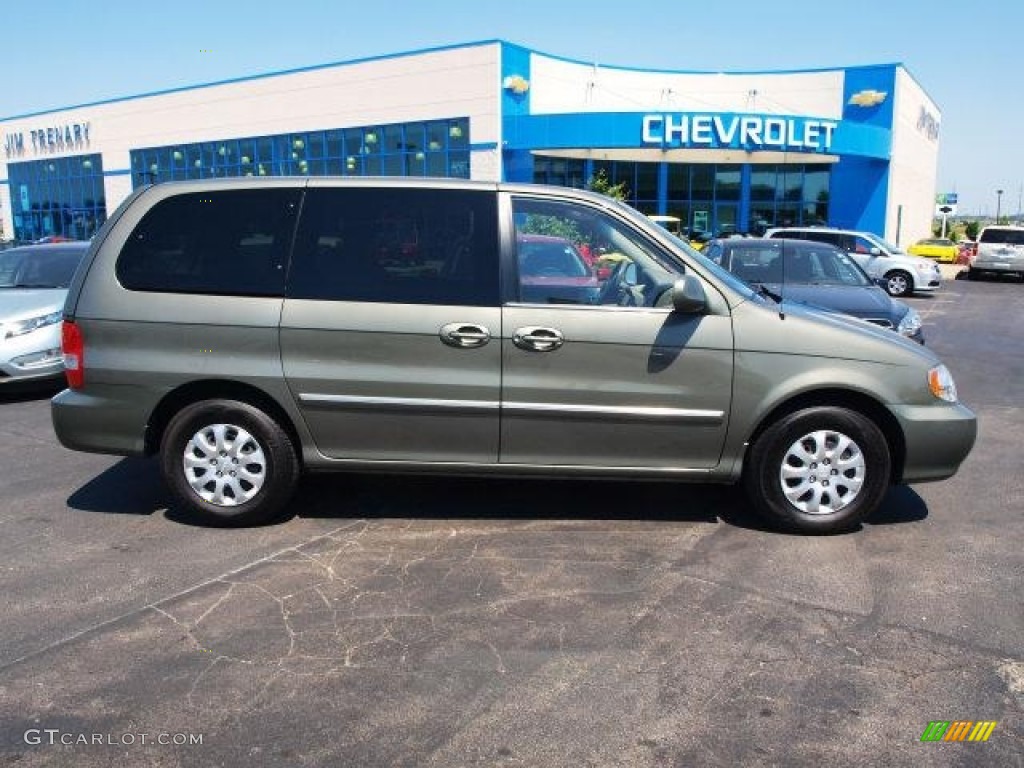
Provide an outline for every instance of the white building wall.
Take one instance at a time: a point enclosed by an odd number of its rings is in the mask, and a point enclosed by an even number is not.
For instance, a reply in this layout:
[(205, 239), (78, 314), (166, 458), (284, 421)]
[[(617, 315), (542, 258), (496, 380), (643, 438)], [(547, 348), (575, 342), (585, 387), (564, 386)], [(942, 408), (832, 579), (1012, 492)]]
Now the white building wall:
[(921, 238), (930, 237), (934, 211), (941, 114), (937, 106), (904, 68), (898, 68), (896, 74), (896, 90), (894, 106), (894, 118), (886, 220), (886, 239), (896, 241), (898, 221), (900, 245), (904, 247)]
[(840, 120), (843, 108), (843, 71), (731, 74), (654, 72), (612, 68), (575, 63), (532, 53), (530, 102), (532, 114), (559, 114), (577, 112), (683, 111), (690, 112), (738, 112), (787, 115), (804, 115)]
[[(147, 147), (296, 132), (469, 116), (471, 143), (500, 143), (500, 44), (495, 43), (419, 53), (270, 76), (59, 111), (31, 117), (0, 122), (0, 134), (23, 133), (25, 152), (19, 158), (0, 158), (0, 178), (8, 178), (6, 163), (100, 151), (105, 173), (130, 171), (129, 150)], [(35, 151), (31, 145), (30, 130), (87, 121), (90, 128), (90, 142), (80, 147)], [(501, 176), (496, 152), (485, 150), (474, 152), (471, 162), (473, 177), (495, 180)], [(107, 209), (110, 214), (131, 190), (130, 176), (108, 176), (105, 181)], [(13, 232), (10, 200), (4, 197), (0, 210), (5, 233)]]

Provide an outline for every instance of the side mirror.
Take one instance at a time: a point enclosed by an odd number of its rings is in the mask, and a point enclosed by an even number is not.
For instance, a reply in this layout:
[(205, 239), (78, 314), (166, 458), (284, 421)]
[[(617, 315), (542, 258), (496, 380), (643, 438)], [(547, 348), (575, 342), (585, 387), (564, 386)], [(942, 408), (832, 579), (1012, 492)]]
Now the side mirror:
[(707, 310), (707, 298), (700, 280), (693, 275), (687, 274), (673, 284), (671, 297), (674, 311), (683, 314), (698, 314)]
[(875, 256), (879, 256), (884, 255), (879, 247), (872, 247), (869, 251), (871, 255)]

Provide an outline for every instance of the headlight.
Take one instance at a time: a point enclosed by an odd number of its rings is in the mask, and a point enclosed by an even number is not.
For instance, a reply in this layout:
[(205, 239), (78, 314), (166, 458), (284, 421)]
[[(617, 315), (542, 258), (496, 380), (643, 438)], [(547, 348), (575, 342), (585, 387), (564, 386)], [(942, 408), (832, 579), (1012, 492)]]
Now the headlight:
[(61, 322), (62, 318), (62, 311), (57, 311), (46, 315), (39, 316), (7, 324), (6, 326), (5, 338), (11, 338), (29, 333), (43, 327)]
[(941, 364), (929, 370), (928, 375), (928, 381), (929, 387), (933, 395), (938, 398), (950, 402), (957, 402), (957, 390), (952, 376), (946, 366)]
[(913, 309), (909, 309), (900, 321), (897, 329), (900, 334), (907, 336), (912, 336), (918, 332), (922, 326), (922, 322), (919, 314)]

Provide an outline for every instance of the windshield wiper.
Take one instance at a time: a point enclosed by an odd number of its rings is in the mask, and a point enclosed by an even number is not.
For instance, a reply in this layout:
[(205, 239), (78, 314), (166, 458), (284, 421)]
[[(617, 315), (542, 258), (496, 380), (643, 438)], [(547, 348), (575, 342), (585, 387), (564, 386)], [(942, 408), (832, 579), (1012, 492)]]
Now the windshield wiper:
[(783, 299), (782, 295), (769, 289), (762, 283), (758, 282), (751, 283), (751, 284), (759, 295), (768, 297), (780, 305)]
[(769, 289), (762, 283), (758, 282), (750, 283), (758, 295), (772, 299), (778, 306), (778, 311), (780, 319), (785, 319), (785, 312), (783, 308), (783, 296)]

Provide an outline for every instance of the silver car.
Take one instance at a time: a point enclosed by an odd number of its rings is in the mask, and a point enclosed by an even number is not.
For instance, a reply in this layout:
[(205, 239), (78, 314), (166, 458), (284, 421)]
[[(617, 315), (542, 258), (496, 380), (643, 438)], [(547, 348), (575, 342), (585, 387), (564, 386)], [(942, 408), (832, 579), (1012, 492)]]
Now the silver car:
[(933, 352), (880, 327), (809, 307), (778, 305), (631, 208), (596, 194), (566, 188), (429, 179), (274, 178), (170, 182), (139, 189), (107, 220), (68, 294), (63, 336), (68, 388), (52, 400), (57, 438), (70, 449), (157, 456), (177, 507), (222, 524), (252, 524), (284, 511), (303, 471), (344, 471), (651, 479), (744, 484), (752, 507), (781, 527), (815, 534), (852, 528), (878, 507), (892, 483), (940, 480), (955, 473), (975, 442), (976, 416), (958, 400), (952, 377)]
[(26, 246), (0, 251), (0, 385), (37, 380), (62, 378), (63, 374), (61, 343), (61, 319), (68, 288), (76, 269), (87, 251), (88, 243), (72, 242), (56, 244)]
[(930, 259), (908, 254), (897, 246), (869, 232), (822, 227), (768, 229), (764, 236), (770, 238), (791, 238), (809, 240), (831, 244), (849, 253), (872, 279), (884, 279), (884, 287), (891, 296), (908, 296), (915, 292), (929, 292), (937, 290), (941, 284), (941, 273), (939, 267)]

